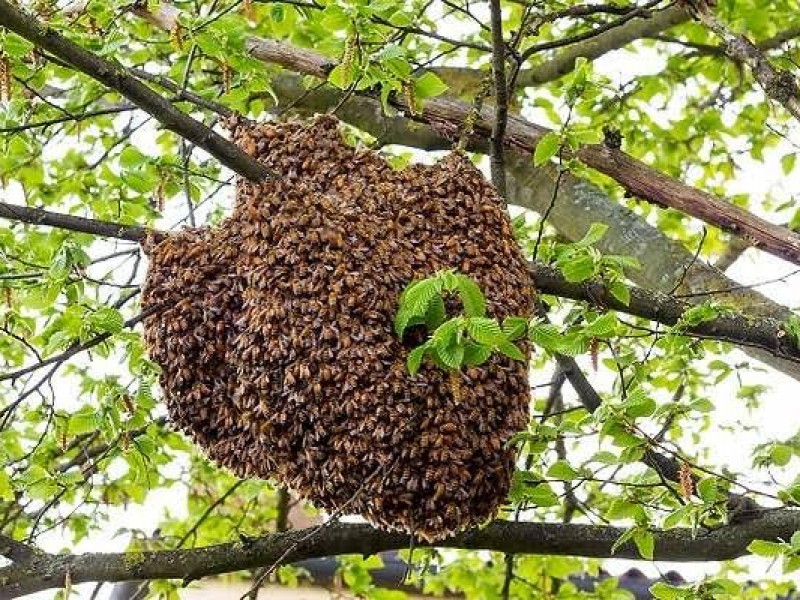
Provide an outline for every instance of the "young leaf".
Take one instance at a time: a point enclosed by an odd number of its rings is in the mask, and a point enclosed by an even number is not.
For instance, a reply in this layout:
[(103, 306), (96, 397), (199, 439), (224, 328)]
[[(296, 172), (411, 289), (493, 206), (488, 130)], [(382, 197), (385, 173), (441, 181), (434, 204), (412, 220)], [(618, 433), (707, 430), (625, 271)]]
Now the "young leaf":
[(124, 319), (119, 311), (110, 307), (101, 307), (90, 316), (90, 321), (98, 331), (116, 334), (123, 330), (124, 323)]
[(616, 314), (609, 312), (600, 316), (585, 327), (585, 334), (594, 337), (607, 337), (613, 333), (618, 323), (618, 320)]
[(582, 254), (564, 261), (558, 265), (564, 276), (569, 282), (576, 283), (584, 281), (592, 277), (595, 273), (595, 261), (593, 257), (587, 254)]
[(609, 291), (613, 297), (626, 306), (630, 306), (630, 298), (631, 296), (629, 287), (624, 283), (620, 281), (613, 281), (609, 286)]
[(484, 345), (468, 341), (464, 346), (464, 358), (463, 362), (464, 366), (478, 366), (484, 363), (491, 356), (492, 348)]
[(641, 556), (648, 560), (653, 560), (655, 540), (653, 532), (643, 529), (638, 529), (633, 536), (633, 540)]
[(583, 247), (591, 246), (603, 238), (608, 229), (608, 225), (604, 223), (595, 222), (591, 224), (589, 229), (582, 239), (575, 243), (576, 246)]
[(528, 319), (524, 317), (508, 317), (502, 321), (502, 330), (508, 339), (512, 341), (520, 338), (524, 336), (528, 326)]
[(525, 356), (521, 350), (512, 342), (506, 341), (501, 344), (497, 344), (497, 349), (503, 354), (508, 357), (514, 360), (525, 361)]
[(431, 300), (425, 315), (424, 322), (429, 331), (433, 331), (440, 325), (443, 323), (446, 317), (446, 311), (443, 299), (439, 294)]
[(457, 290), (463, 306), (466, 316), (473, 317), (481, 317), (485, 315), (486, 311), (486, 301), (483, 293), (478, 285), (472, 279), (465, 275), (461, 274), (456, 274), (456, 282)]
[(354, 77), (352, 65), (338, 64), (328, 75), (328, 82), (332, 85), (343, 90), (348, 88), (352, 84)]
[(463, 327), (463, 321), (459, 318), (446, 321), (435, 330), (431, 337), (431, 344), (437, 349), (445, 349), (449, 347), (458, 345), (458, 335)]
[(785, 553), (788, 549), (786, 544), (756, 539), (751, 542), (747, 547), (747, 549), (750, 553), (767, 558), (775, 558)]
[(419, 318), (419, 322), (424, 322), (430, 305), (442, 291), (442, 279), (437, 277), (414, 282), (409, 285), (401, 295), (399, 308), (395, 316), (394, 328), (397, 335), (402, 336), (407, 328), (411, 325), (415, 318)]
[(417, 374), (419, 370), (424, 357), (429, 348), (429, 343), (425, 343), (413, 349), (408, 355), (407, 360), (407, 367), (409, 372), (412, 376)]
[(463, 364), (465, 353), (464, 345), (454, 344), (455, 345), (443, 346), (434, 346), (434, 351), (439, 360), (450, 369), (455, 370), (459, 370)]
[(475, 342), (491, 347), (496, 346), (508, 341), (497, 320), (484, 317), (471, 317), (466, 320), (466, 330)]
[(555, 325), (548, 323), (536, 323), (529, 330), (529, 338), (534, 344), (552, 352), (557, 352), (560, 346), (563, 336), (559, 330)]
[(416, 98), (423, 99), (434, 97), (440, 95), (446, 91), (448, 87), (437, 75), (430, 71), (428, 71), (414, 81), (414, 93)]
[(558, 153), (561, 143), (559, 135), (555, 132), (549, 132), (543, 136), (535, 147), (534, 156), (534, 166), (539, 166), (548, 161)]

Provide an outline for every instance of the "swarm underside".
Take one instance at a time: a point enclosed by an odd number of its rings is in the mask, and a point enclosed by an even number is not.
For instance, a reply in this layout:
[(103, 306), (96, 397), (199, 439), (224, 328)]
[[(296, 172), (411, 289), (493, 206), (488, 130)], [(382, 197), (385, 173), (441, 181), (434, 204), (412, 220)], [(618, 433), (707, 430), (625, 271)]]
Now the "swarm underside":
[(262, 183), (239, 181), (234, 213), (218, 227), (191, 229), (172, 234), (153, 248), (142, 305), (162, 307), (143, 324), (151, 357), (163, 367), (161, 382), (171, 418), (215, 460), (241, 476), (275, 478), (325, 510), (360, 514), (378, 526), (406, 531), (431, 541), (479, 523), (495, 514), (509, 488), (514, 455), (505, 442), (526, 424), (529, 396), (526, 364), (499, 357), (462, 373), (461, 397), (456, 401), (447, 375), (429, 363), (413, 378), (404, 366), (409, 349), (391, 330), (400, 293), (409, 282), (452, 267), (476, 279), (486, 293), (490, 316), (529, 315), (534, 291), (527, 266), (515, 242), (507, 215), (494, 189), (465, 157), (454, 152), (433, 166), (415, 165), (395, 171), (375, 152), (345, 145), (334, 118), (322, 117), (309, 122), (231, 126), (234, 141), (278, 175)]

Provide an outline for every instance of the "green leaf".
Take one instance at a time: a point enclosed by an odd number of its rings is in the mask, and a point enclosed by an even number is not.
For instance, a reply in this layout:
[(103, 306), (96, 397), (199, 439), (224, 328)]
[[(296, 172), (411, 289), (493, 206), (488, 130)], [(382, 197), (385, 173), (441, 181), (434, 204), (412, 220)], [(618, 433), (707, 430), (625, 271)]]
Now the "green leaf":
[(696, 485), (698, 495), (704, 502), (709, 503), (716, 502), (719, 498), (719, 496), (716, 478), (708, 477), (698, 482), (697, 487)]
[(464, 366), (479, 366), (488, 360), (492, 352), (492, 348), (484, 345), (471, 342), (467, 342), (464, 346), (464, 358), (463, 362)]
[(433, 333), (430, 340), (433, 347), (437, 349), (445, 349), (449, 347), (458, 345), (458, 337), (463, 328), (464, 323), (459, 317), (445, 322), (436, 329)]
[(514, 475), (509, 496), (512, 502), (516, 504), (527, 502), (539, 507), (547, 507), (556, 506), (560, 504), (558, 496), (549, 484), (544, 482), (533, 485), (526, 481), (526, 474), (517, 471)]
[(784, 444), (775, 444), (770, 451), (770, 457), (773, 464), (777, 466), (784, 466), (789, 463), (794, 454), (794, 451), (792, 447)]
[(609, 337), (615, 330), (618, 324), (618, 319), (615, 313), (608, 312), (600, 316), (585, 327), (585, 334), (593, 337), (600, 338)]
[(595, 261), (593, 256), (582, 254), (566, 260), (558, 264), (561, 271), (567, 281), (574, 283), (585, 281), (595, 275)]
[(800, 530), (794, 532), (790, 539), (790, 544), (793, 550), (797, 550), (800, 549)]
[(412, 376), (417, 374), (419, 370), (424, 357), (429, 348), (428, 342), (415, 348), (408, 354), (407, 361), (407, 367), (409, 372)]
[(502, 343), (497, 345), (497, 349), (503, 354), (508, 357), (514, 360), (523, 361), (527, 360), (524, 354), (514, 343), (509, 341), (506, 341)]
[(444, 302), (441, 296), (437, 295), (430, 302), (427, 310), (425, 314), (424, 322), (429, 331), (433, 331), (440, 325), (443, 323), (446, 317), (446, 310)]
[(30, 53), (34, 46), (25, 39), (17, 35), (7, 31), (4, 31), (4, 38), (2, 38), (2, 52), (12, 59), (22, 59)]
[(627, 542), (630, 541), (635, 534), (638, 528), (634, 527), (627, 530), (621, 534), (611, 547), (610, 552), (613, 555), (617, 549)]
[(756, 539), (751, 542), (747, 547), (748, 552), (758, 556), (761, 556), (767, 558), (775, 558), (785, 553), (788, 549), (787, 545), (783, 543), (779, 543)]
[(528, 326), (528, 319), (524, 317), (508, 317), (502, 321), (502, 330), (508, 339), (512, 341), (524, 337)]
[(508, 342), (508, 340), (496, 319), (492, 319), (484, 317), (470, 317), (466, 319), (466, 330), (475, 342), (488, 346), (494, 346)]
[(90, 320), (95, 329), (101, 332), (105, 332), (115, 334), (121, 332), (124, 326), (124, 319), (119, 311), (110, 307), (101, 307), (90, 315)]
[(580, 474), (567, 462), (564, 460), (558, 460), (547, 470), (547, 477), (564, 481), (571, 481), (580, 478)]
[(674, 528), (678, 526), (688, 518), (695, 509), (695, 506), (687, 505), (676, 510), (671, 513), (664, 519), (663, 526), (666, 529)]
[(562, 335), (557, 345), (556, 352), (557, 352), (566, 356), (574, 357), (587, 352), (589, 348), (589, 339), (580, 332), (572, 332), (566, 335)]
[(428, 71), (414, 81), (414, 92), (415, 98), (423, 100), (424, 99), (438, 96), (444, 93), (449, 88), (435, 73)]
[(126, 169), (132, 169), (137, 168), (148, 161), (148, 157), (132, 146), (127, 146), (121, 153), (119, 158), (120, 166)]
[(483, 317), (486, 313), (486, 301), (483, 293), (477, 283), (466, 275), (460, 274), (456, 274), (456, 284), (458, 293), (464, 308), (464, 313), (469, 317)]
[(623, 281), (612, 281), (608, 287), (610, 292), (613, 297), (626, 306), (630, 305), (631, 292), (629, 287)]
[(453, 370), (460, 370), (464, 360), (465, 350), (463, 345), (450, 345), (442, 347), (437, 346), (433, 348), (440, 361), (449, 368)]
[(714, 319), (719, 316), (719, 310), (714, 306), (708, 303), (698, 304), (687, 309), (682, 316), (679, 323), (674, 327), (685, 326), (695, 326)]
[(782, 569), (784, 574), (793, 572), (800, 569), (800, 556), (793, 554), (785, 554), (782, 566)]
[(10, 501), (14, 501), (14, 492), (11, 481), (11, 477), (6, 468), (0, 469), (0, 500)]
[(622, 402), (621, 406), (628, 417), (633, 418), (646, 417), (652, 415), (655, 411), (657, 406), (654, 400), (648, 396), (642, 388), (636, 388), (633, 390), (629, 391), (625, 401)]
[(319, 24), (326, 30), (342, 30), (348, 28), (351, 23), (351, 19), (345, 11), (338, 5), (334, 3), (330, 3), (322, 12), (322, 17)]
[(435, 277), (413, 282), (407, 287), (401, 295), (398, 310), (395, 316), (394, 328), (397, 335), (401, 338), (414, 319), (419, 319), (419, 322), (424, 322), (431, 304), (441, 292), (443, 284), (441, 278)]
[(681, 600), (687, 597), (686, 594), (686, 590), (682, 589), (679, 587), (673, 586), (661, 581), (659, 581), (649, 588), (652, 596), (658, 600)]
[(643, 529), (639, 529), (633, 536), (633, 540), (641, 556), (648, 560), (653, 560), (654, 554), (655, 538), (653, 532)]
[(352, 65), (347, 65), (339, 64), (331, 70), (331, 71), (328, 75), (328, 82), (332, 85), (342, 90), (346, 89), (354, 82), (354, 73)]
[(71, 415), (68, 422), (67, 431), (70, 436), (77, 436), (96, 431), (99, 426), (99, 416), (95, 410), (86, 408)]
[(560, 136), (555, 132), (552, 131), (545, 134), (536, 145), (534, 152), (534, 166), (537, 167), (548, 161), (558, 153), (561, 143)]
[(784, 155), (781, 159), (781, 165), (784, 175), (789, 175), (794, 169), (797, 159), (797, 153), (792, 152)]
[(582, 239), (575, 243), (574, 245), (580, 247), (588, 247), (593, 245), (604, 237), (608, 229), (608, 224), (597, 222), (593, 222), (587, 232)]

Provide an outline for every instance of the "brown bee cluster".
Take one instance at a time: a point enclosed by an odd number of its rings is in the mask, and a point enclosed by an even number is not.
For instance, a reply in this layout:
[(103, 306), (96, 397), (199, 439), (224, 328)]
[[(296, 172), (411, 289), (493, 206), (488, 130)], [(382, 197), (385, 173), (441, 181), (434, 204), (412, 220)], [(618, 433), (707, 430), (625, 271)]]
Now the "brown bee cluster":
[(234, 213), (218, 227), (183, 230), (150, 247), (150, 265), (143, 300), (144, 308), (161, 307), (143, 323), (150, 354), (163, 368), (162, 385), (171, 418), (216, 461), (243, 477), (275, 478), (325, 510), (359, 514), (378, 526), (409, 532), (433, 541), (493, 517), (507, 494), (515, 456), (505, 443), (527, 423), (529, 392), (526, 364), (499, 356), (460, 373), (459, 398), (454, 399), (449, 374), (428, 363), (413, 377), (404, 365), (412, 342), (398, 339), (392, 327), (400, 293), (409, 282), (452, 267), (478, 281), (487, 296), (490, 316), (530, 315), (534, 291), (527, 265), (516, 244), (504, 206), (491, 186), (467, 158), (455, 152), (434, 165), (393, 169), (377, 153), (344, 144), (335, 118), (322, 117), (306, 122), (248, 125), (236, 120), (230, 123), (232, 139), (275, 172), (276, 178), (260, 183), (239, 181)]

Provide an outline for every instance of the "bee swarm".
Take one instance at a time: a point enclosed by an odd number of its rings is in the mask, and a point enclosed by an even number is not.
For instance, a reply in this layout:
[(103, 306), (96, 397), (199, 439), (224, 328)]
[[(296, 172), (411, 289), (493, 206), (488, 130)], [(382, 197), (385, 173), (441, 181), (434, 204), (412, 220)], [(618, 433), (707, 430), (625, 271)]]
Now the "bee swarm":
[(411, 346), (396, 337), (392, 325), (400, 293), (409, 282), (452, 267), (474, 278), (485, 292), (491, 317), (531, 314), (534, 290), (527, 265), (516, 244), (505, 208), (493, 188), (467, 158), (454, 152), (433, 166), (415, 165), (395, 171), (375, 152), (345, 145), (334, 117), (321, 117), (309, 122), (247, 124), (235, 120), (229, 123), (234, 141), (278, 175), (261, 183), (239, 181), (234, 213), (217, 227), (188, 229), (171, 234), (152, 248), (142, 307), (163, 307), (143, 322), (150, 356), (163, 367), (161, 382), (171, 418), (219, 463), (243, 477), (275, 478), (325, 510), (361, 514), (377, 526), (409, 532), (433, 541), (493, 517), (508, 491), (515, 456), (505, 443), (527, 423), (529, 397), (527, 365), (496, 354), (484, 365), (461, 372), (460, 400), (455, 402), (448, 374), (427, 362), (413, 378), (404, 365)]

